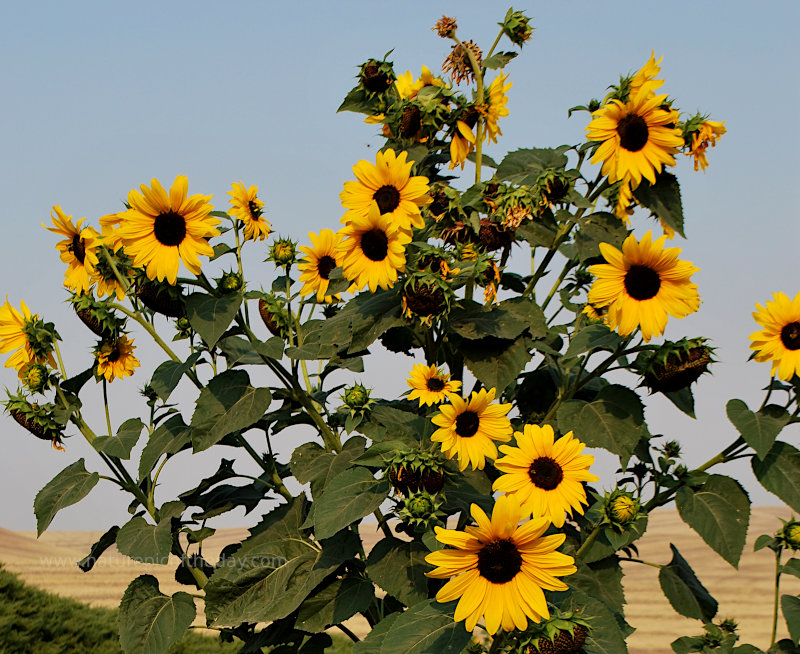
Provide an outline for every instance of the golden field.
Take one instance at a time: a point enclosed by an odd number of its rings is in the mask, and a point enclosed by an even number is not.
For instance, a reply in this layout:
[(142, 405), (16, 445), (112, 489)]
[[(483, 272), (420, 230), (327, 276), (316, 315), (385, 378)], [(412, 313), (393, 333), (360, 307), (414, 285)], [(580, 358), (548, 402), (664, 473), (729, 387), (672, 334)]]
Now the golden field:
[[(790, 511), (784, 507), (753, 507), (747, 544), (737, 572), (709, 548), (680, 518), (674, 509), (661, 509), (651, 515), (648, 531), (638, 544), (641, 560), (667, 564), (670, 558), (669, 542), (673, 543), (696, 571), (701, 581), (720, 603), (718, 617), (733, 617), (740, 625), (741, 640), (765, 648), (769, 644), (773, 591), (774, 556), (771, 550), (752, 551), (754, 540), (762, 533), (774, 533), (780, 526), (779, 518), (789, 519)], [(78, 531), (72, 532), (60, 531), (46, 532), (37, 540), (34, 532), (14, 532), (0, 528), (0, 560), (8, 570), (18, 573), (24, 581), (60, 595), (74, 598), (94, 606), (115, 607), (131, 579), (146, 572), (159, 578), (162, 591), (168, 593), (188, 589), (173, 581), (174, 566), (141, 565), (121, 555), (113, 548), (105, 553), (89, 573), (82, 573), (74, 563), (86, 555), (101, 532)], [(628, 639), (631, 654), (666, 654), (672, 651), (669, 644), (676, 636), (700, 634), (700, 622), (678, 616), (661, 593), (657, 568), (631, 562), (624, 563), (627, 619), (638, 630)], [(219, 529), (214, 536), (205, 541), (204, 557), (213, 563), (223, 547), (246, 536), (247, 530), (242, 528)], [(780, 592), (800, 593), (800, 579), (784, 575)], [(381, 537), (373, 525), (362, 525), (362, 533), (368, 548)], [(363, 633), (364, 626), (356, 621), (351, 627)], [(779, 633), (786, 637), (785, 623), (779, 622)]]

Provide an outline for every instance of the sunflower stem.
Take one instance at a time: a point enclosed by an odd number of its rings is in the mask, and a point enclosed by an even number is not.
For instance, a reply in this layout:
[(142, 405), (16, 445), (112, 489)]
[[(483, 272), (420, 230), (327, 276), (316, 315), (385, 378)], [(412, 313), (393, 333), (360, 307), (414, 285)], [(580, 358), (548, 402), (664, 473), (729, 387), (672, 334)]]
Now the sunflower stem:
[(601, 530), (601, 525), (597, 523), (584, 542), (575, 553), (574, 558), (579, 559), (593, 543), (595, 541)]
[(779, 585), (781, 573), (781, 561), (782, 549), (778, 548), (776, 552), (775, 582), (774, 597), (771, 638), (770, 643), (770, 650), (776, 641), (779, 604)]
[(548, 294), (541, 306), (543, 311), (547, 306), (571, 269), (576, 265), (572, 260), (568, 260), (564, 266), (561, 273)]
[(139, 312), (131, 311), (122, 305), (112, 302), (111, 307), (120, 311), (135, 321), (147, 331), (153, 339), (165, 352), (173, 361), (181, 362), (181, 360), (158, 335), (153, 325), (146, 321)]
[(664, 565), (651, 562), (636, 558), (620, 558), (619, 561), (622, 562), (627, 561), (634, 562), (660, 569), (664, 567)]
[(376, 509), (373, 513), (377, 520), (379, 526), (383, 532), (386, 538), (393, 538), (391, 531), (388, 526), (385, 516), (381, 513), (380, 509)]
[[(494, 52), (494, 48), (495, 49), (499, 43), (504, 33), (503, 29), (501, 29), (498, 34), (495, 40), (489, 50), (486, 56), (486, 60), (490, 58)], [(482, 69), (485, 70), (485, 66), (482, 66)]]
[(121, 274), (115, 264), (107, 247), (101, 247), (100, 250), (101, 254), (105, 257), (106, 261), (110, 266), (117, 280), (125, 291), (126, 296), (129, 295), (130, 289), (130, 283)]
[[(452, 33), (451, 37), (458, 45), (466, 53), (470, 63), (476, 83), (476, 99), (475, 103), (479, 107), (483, 104), (484, 98), (484, 83), (482, 69), (470, 48), (468, 48)], [(485, 119), (482, 113), (479, 112), (479, 117), (476, 127), (475, 162), (476, 171), (475, 174), (475, 183), (478, 184), (481, 180), (482, 156), (483, 123)]]
[(291, 501), (293, 497), (284, 484), (281, 478), (277, 473), (274, 466), (268, 466), (266, 462), (258, 454), (244, 437), (244, 436), (238, 433), (237, 440), (248, 453), (255, 462), (267, 473), (271, 475), (272, 480), (275, 484), (278, 491), (285, 499)]
[(339, 629), (346, 635), (354, 642), (360, 642), (360, 640), (354, 633), (341, 623), (337, 623), (335, 626)]
[[(244, 284), (243, 264), (242, 263), (241, 250), (242, 244), (240, 240), (239, 227), (239, 220), (235, 217), (231, 217), (235, 236), (236, 248), (236, 256), (239, 276)], [(244, 301), (244, 316), (245, 320), (249, 325), (249, 319), (248, 306), (246, 301)]]
[(109, 436), (112, 436), (113, 434), (110, 417), (107, 389), (107, 382), (104, 376), (102, 385), (105, 414), (107, 427)]

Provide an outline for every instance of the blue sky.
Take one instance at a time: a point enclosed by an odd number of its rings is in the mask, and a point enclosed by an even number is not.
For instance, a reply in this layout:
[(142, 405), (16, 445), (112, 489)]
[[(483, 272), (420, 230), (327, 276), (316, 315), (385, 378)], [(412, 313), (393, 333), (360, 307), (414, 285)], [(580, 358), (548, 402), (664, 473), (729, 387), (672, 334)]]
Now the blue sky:
[[(154, 177), (169, 185), (178, 173), (188, 175), (190, 192), (213, 194), (215, 207), (225, 209), (232, 181), (258, 185), (275, 231), (306, 243), (308, 230), (336, 229), (342, 212), (338, 195), (358, 159), (372, 158), (381, 141), (357, 114), (335, 114), (361, 62), (390, 51), (397, 71), (438, 70), (450, 47), (429, 29), (442, 13), (458, 17), (460, 35), (489, 48), (507, 5), (475, 2), (395, 3), (351, 1), (333, 3), (220, 2), (58, 2), (4, 3), (0, 8), (3, 104), (0, 172), (1, 290), (16, 307), (23, 298), (32, 310), (56, 324), (66, 343), (66, 365), (72, 373), (87, 367), (92, 340), (64, 304), (63, 267), (53, 247), (57, 238), (42, 229), (54, 204), (96, 225), (98, 216), (118, 210), (129, 190)], [(667, 338), (702, 335), (713, 339), (720, 362), (696, 387), (698, 421), (686, 419), (658, 397), (647, 400), (650, 431), (680, 437), (689, 464), (699, 465), (736, 436), (725, 416), (725, 401), (735, 396), (757, 406), (770, 371), (766, 364), (748, 363), (748, 335), (758, 327), (749, 314), (778, 290), (793, 296), (800, 288), (796, 249), (800, 235), (795, 196), (795, 156), (800, 140), (794, 113), (799, 104), (797, 28), (800, 6), (792, 0), (754, 4), (746, 2), (572, 2), (526, 5), (536, 28), (533, 40), (507, 69), (513, 85), (499, 143), (488, 151), (498, 159), (505, 151), (580, 142), (588, 117), (583, 113), (567, 119), (566, 109), (601, 95), (621, 74), (637, 70), (654, 50), (663, 60), (664, 89), (685, 112), (704, 111), (725, 122), (728, 132), (709, 156), (709, 171), (696, 174), (685, 157), (679, 163), (688, 240), (675, 243), (701, 270), (695, 277), (703, 302), (699, 313), (668, 325)], [(95, 470), (100, 463), (78, 437), (70, 439), (67, 454), (56, 453), (1, 416), (6, 452), (0, 465), (0, 527), (32, 530), (34, 494), (58, 471), (82, 455)], [(127, 518), (127, 500), (117, 491), (97, 489), (81, 504), (59, 514), (51, 528), (104, 528)], [(136, 337), (143, 366), (133, 379), (113, 384), (111, 401), (116, 425), (126, 419), (130, 399), (158, 362), (143, 333)], [(402, 392), (411, 361), (383, 360), (362, 379), (385, 395)], [(165, 485), (160, 500), (216, 466), (216, 459), (231, 452), (211, 452), (190, 472), (186, 457), (164, 472), (178, 480)], [(268, 285), (274, 269), (255, 245), (247, 262), (254, 283)], [(730, 467), (760, 504), (778, 500), (758, 487), (746, 465)], [(293, 435), (277, 445), (284, 460), (301, 437)], [(652, 225), (641, 215), (633, 221), (639, 237)], [(3, 368), (2, 381), (13, 389), (16, 375)], [(103, 420), (87, 394), (87, 414)], [(250, 524), (251, 518), (236, 514), (232, 524)], [(612, 469), (606, 460), (600, 476)], [(783, 437), (796, 444), (795, 432)]]

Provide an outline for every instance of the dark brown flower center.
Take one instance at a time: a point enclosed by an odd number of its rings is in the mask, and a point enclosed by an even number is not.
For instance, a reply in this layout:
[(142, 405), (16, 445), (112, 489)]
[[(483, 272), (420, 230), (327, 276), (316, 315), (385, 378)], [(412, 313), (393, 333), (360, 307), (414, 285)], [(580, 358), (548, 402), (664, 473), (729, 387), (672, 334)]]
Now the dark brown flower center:
[(419, 108), (415, 105), (410, 105), (404, 109), (402, 114), (400, 131), (402, 138), (411, 139), (417, 135), (421, 127), (421, 113)]
[(110, 362), (115, 362), (120, 359), (121, 353), (116, 345), (115, 345), (109, 354), (108, 353), (107, 360)]
[(480, 421), (478, 414), (473, 411), (465, 411), (457, 416), (455, 426), (455, 430), (458, 436), (466, 438), (474, 436), (478, 430)]
[(480, 575), (492, 583), (507, 583), (518, 574), (522, 566), (522, 557), (513, 541), (505, 539), (497, 539), (486, 544), (478, 554), (478, 570)]
[(620, 144), (622, 148), (632, 152), (636, 152), (642, 149), (648, 141), (649, 132), (646, 122), (642, 117), (635, 114), (629, 114), (619, 121), (617, 127), (617, 131), (620, 137)]
[(790, 350), (796, 350), (800, 349), (800, 323), (796, 322), (792, 322), (784, 326), (781, 332), (781, 340), (785, 347)]
[(384, 185), (377, 190), (373, 195), (373, 199), (377, 202), (381, 215), (392, 212), (399, 206), (400, 200), (400, 193), (394, 186), (388, 185)]
[(79, 262), (83, 265), (85, 258), (85, 248), (84, 239), (81, 238), (79, 234), (73, 235), (73, 237), (70, 249), (72, 253)]
[(438, 377), (432, 377), (427, 380), (427, 390), (434, 392), (439, 392), (443, 390), (445, 385), (444, 381)]
[(652, 298), (658, 293), (661, 283), (660, 278), (657, 272), (647, 266), (633, 265), (627, 272), (624, 279), (624, 283), (626, 291), (631, 297), (637, 300), (646, 300)]
[(182, 243), (186, 235), (186, 223), (184, 217), (173, 211), (159, 215), (155, 218), (154, 227), (154, 234), (159, 243), (165, 246), (176, 246)]
[(362, 80), (365, 87), (370, 91), (374, 93), (382, 93), (391, 83), (386, 73), (382, 72), (377, 64), (371, 62), (364, 66), (362, 70)]
[(383, 261), (386, 257), (388, 253), (388, 238), (383, 230), (377, 229), (373, 229), (361, 235), (361, 249), (366, 257), (373, 261)]
[(531, 464), (529, 470), (529, 476), (534, 485), (545, 490), (553, 490), (560, 484), (563, 479), (563, 471), (560, 465), (556, 461), (549, 457), (541, 457), (534, 460)]
[(263, 213), (263, 207), (259, 206), (255, 201), (251, 200), (248, 205), (250, 214), (252, 219), (257, 221), (261, 217)]
[[(323, 279), (329, 279), (330, 272), (336, 267), (336, 263), (334, 259), (330, 256), (324, 254), (318, 261), (317, 267), (319, 276)], [(362, 239), (362, 245), (363, 243), (363, 237)]]

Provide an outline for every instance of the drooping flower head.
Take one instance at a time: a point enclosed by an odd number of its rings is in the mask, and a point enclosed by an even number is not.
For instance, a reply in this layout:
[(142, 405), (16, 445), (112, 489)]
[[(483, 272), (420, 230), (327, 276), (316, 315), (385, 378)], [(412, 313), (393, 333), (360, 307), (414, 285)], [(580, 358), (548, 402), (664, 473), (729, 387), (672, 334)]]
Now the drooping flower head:
[(773, 293), (773, 300), (766, 302), (764, 307), (756, 303), (756, 311), (751, 315), (764, 329), (754, 332), (750, 336), (750, 349), (755, 351), (754, 360), (761, 362), (772, 361), (771, 375), (776, 375), (785, 382), (791, 380), (795, 374), (800, 374), (800, 292), (792, 299), (783, 293)]
[(64, 286), (79, 294), (89, 292), (93, 284), (92, 277), (95, 273), (98, 260), (96, 249), (100, 242), (100, 235), (92, 228), (88, 226), (82, 228), (85, 218), (80, 219), (77, 225), (73, 224), (72, 216), (67, 216), (62, 210), (59, 205), (55, 205), (51, 213), (51, 217), (54, 227), (48, 227), (42, 222), (42, 226), (46, 229), (65, 238), (56, 244), (56, 248), (60, 253), (61, 261), (69, 265), (65, 274)]
[(181, 260), (189, 271), (196, 275), (202, 270), (199, 255), (212, 256), (214, 251), (207, 239), (221, 234), (215, 227), (220, 223), (219, 219), (210, 215), (213, 207), (208, 201), (212, 197), (199, 194), (188, 196), (188, 181), (185, 175), (178, 175), (168, 194), (157, 179), (153, 179), (150, 186), (140, 185), (141, 192), (132, 189), (127, 196), (131, 210), (120, 215), (124, 218), (119, 224), (118, 233), (126, 253), (132, 258), (135, 266), (145, 268), (148, 279), (161, 281), (165, 279), (172, 285), (176, 284), (179, 267)]
[(664, 248), (665, 236), (653, 241), (649, 230), (639, 243), (632, 233), (624, 240), (622, 252), (607, 243), (600, 243), (600, 250), (607, 263), (592, 265), (588, 271), (597, 277), (588, 294), (588, 302), (595, 307), (607, 307), (606, 322), (622, 336), (628, 336), (640, 327), (645, 342), (664, 333), (668, 317), (682, 318), (699, 309), (700, 300), (696, 285), (690, 281), (691, 275), (699, 270), (691, 262), (679, 260), (680, 248)]
[(434, 365), (427, 365), (416, 362), (406, 383), (413, 389), (407, 398), (410, 402), (418, 398), (420, 407), (424, 404), (429, 406), (443, 402), (452, 394), (460, 391), (462, 382), (457, 380), (450, 380), (450, 374), (442, 371)]
[(692, 132), (691, 137), (691, 146), (686, 155), (694, 157), (694, 170), (697, 171), (701, 168), (704, 173), (708, 165), (708, 161), (706, 156), (706, 152), (709, 147), (715, 147), (717, 139), (727, 132), (723, 122), (707, 120), (702, 122), (697, 130)]
[(567, 590), (567, 585), (559, 578), (576, 572), (573, 558), (555, 550), (565, 541), (565, 534), (543, 536), (550, 523), (547, 518), (534, 518), (519, 526), (523, 513), (516, 498), (505, 494), (497, 499), (490, 519), (477, 504), (471, 504), (471, 514), (478, 526), (467, 526), (464, 532), (435, 527), (436, 539), (456, 549), (443, 549), (426, 555), (426, 561), (435, 567), (427, 576), (442, 579), (452, 578), (437, 592), (436, 598), (440, 603), (459, 599), (454, 616), (456, 621), (464, 620), (466, 630), (471, 632), (483, 616), (487, 632), (493, 634), (502, 627), (504, 631), (526, 630), (529, 619), (537, 623), (550, 616), (543, 590), (560, 591)]
[(458, 457), (459, 470), (464, 470), (469, 464), (474, 469), (484, 469), (486, 458), (496, 459), (498, 454), (495, 441), (506, 442), (510, 440), (513, 430), (507, 414), (513, 405), (506, 403), (493, 403), (497, 389), (474, 391), (468, 401), (456, 395), (450, 395), (450, 404), (440, 406), (440, 413), (433, 417), (432, 422), (439, 428), (431, 435), (431, 441), (442, 443), (442, 452), (449, 458)]
[(114, 340), (103, 342), (96, 351), (97, 365), (97, 376), (105, 378), (108, 382), (112, 382), (115, 378), (122, 378), (133, 374), (135, 368), (139, 367), (140, 363), (133, 354), (133, 339), (129, 339), (123, 334)]
[(505, 456), (495, 461), (495, 465), (503, 474), (493, 483), (493, 490), (515, 496), (521, 504), (523, 514), (530, 514), (534, 517), (544, 516), (557, 527), (563, 526), (566, 513), (572, 516), (573, 509), (582, 515), (584, 511), (582, 504), (588, 504), (582, 482), (598, 481), (598, 477), (588, 471), (594, 460), (594, 456), (580, 454), (586, 445), (574, 437), (571, 431), (555, 441), (553, 428), (546, 424), (542, 426), (524, 425), (523, 431), (514, 433), (517, 446), (501, 445), (499, 449)]
[[(333, 269), (342, 265), (342, 255), (338, 248), (342, 240), (342, 236), (329, 229), (323, 229), (317, 234), (310, 231), (308, 235), (313, 246), (300, 246), (299, 248), (305, 255), (298, 268), (301, 272), (299, 281), (305, 283), (299, 292), (302, 297), (316, 292), (317, 303), (331, 303), (335, 298), (327, 293), (330, 273)], [(339, 300), (340, 296), (337, 294), (335, 300)]]
[(0, 353), (6, 353), (13, 352), (4, 365), (16, 369), (21, 379), (28, 364), (35, 363), (47, 363), (55, 370), (56, 364), (53, 356), (54, 342), (58, 337), (51, 323), (46, 324), (36, 315), (32, 315), (25, 302), (21, 300), (21, 312), (12, 306), (7, 299), (0, 309)]
[(414, 162), (407, 162), (407, 152), (402, 152), (396, 157), (394, 150), (389, 149), (384, 152), (377, 152), (375, 166), (364, 159), (352, 168), (358, 181), (346, 181), (340, 197), (343, 206), (351, 211), (346, 212), (341, 222), (346, 224), (351, 219), (354, 212), (364, 218), (369, 214), (372, 204), (376, 203), (381, 217), (387, 217), (389, 224), (404, 231), (411, 232), (412, 228), (420, 228), (425, 225), (419, 208), (432, 201), (427, 194), (429, 189), (427, 176), (411, 176), (411, 169)]
[(264, 240), (271, 234), (271, 224), (264, 216), (264, 202), (257, 197), (258, 187), (254, 185), (247, 188), (241, 181), (232, 184), (232, 190), (227, 192), (231, 197), (230, 201), (231, 207), (230, 214), (240, 219), (244, 224), (244, 240)]
[(366, 286), (374, 293), (378, 287), (386, 289), (392, 286), (405, 266), (405, 245), (410, 242), (411, 236), (405, 231), (392, 224), (390, 214), (380, 214), (377, 202), (372, 202), (368, 214), (364, 216), (353, 211), (347, 213), (351, 220), (338, 232), (342, 239), (338, 247), (344, 277), (353, 282), (356, 291)]
[(503, 74), (501, 70), (499, 75), (493, 80), (488, 89), (488, 105), (485, 110), (485, 126), (486, 136), (491, 143), (496, 143), (497, 137), (502, 135), (498, 124), (499, 118), (510, 115), (507, 107), (508, 99), (506, 92), (513, 86), (513, 82), (505, 83), (509, 74)]

